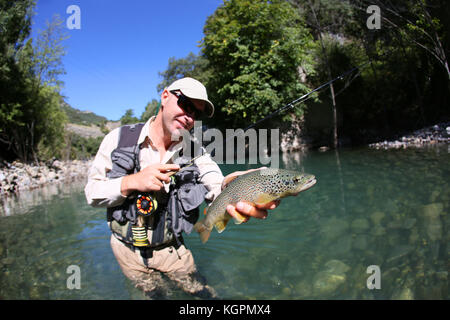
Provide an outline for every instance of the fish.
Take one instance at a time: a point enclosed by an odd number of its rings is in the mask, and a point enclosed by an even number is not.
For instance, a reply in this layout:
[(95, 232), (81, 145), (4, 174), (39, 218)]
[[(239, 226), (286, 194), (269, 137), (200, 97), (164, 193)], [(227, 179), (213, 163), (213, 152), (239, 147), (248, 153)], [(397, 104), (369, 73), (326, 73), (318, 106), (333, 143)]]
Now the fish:
[[(202, 243), (206, 243), (214, 226), (219, 233), (224, 231), (229, 220), (233, 217), (227, 213), (226, 208), (229, 204), (236, 205), (238, 201), (243, 201), (252, 204), (264, 205), (272, 201), (297, 194), (310, 188), (315, 185), (317, 181), (314, 175), (302, 173), (293, 170), (270, 168), (266, 168), (258, 170), (252, 171), (234, 178), (218, 196), (205, 211), (206, 217), (194, 225), (194, 229), (199, 233)], [(245, 219), (242, 217), (234, 220), (236, 224), (242, 223)]]

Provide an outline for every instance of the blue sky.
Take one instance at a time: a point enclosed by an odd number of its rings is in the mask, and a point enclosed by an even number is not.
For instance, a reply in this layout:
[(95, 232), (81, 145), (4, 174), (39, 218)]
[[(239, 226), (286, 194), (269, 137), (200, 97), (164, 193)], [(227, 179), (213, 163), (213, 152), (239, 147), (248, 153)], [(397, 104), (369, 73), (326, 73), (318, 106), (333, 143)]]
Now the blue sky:
[(191, 52), (197, 53), (201, 50), (198, 46), (203, 36), (203, 27), (206, 20), (223, 1), (219, 0), (169, 1), (137, 0), (37, 0), (33, 22), (33, 37), (40, 30), (44, 29), (46, 20), (50, 20), (54, 14), (59, 14), (66, 27), (66, 20), (72, 15), (65, 12), (70, 5), (78, 5), (81, 11), (81, 29), (64, 29), (69, 36), (64, 42), (67, 54), (62, 59), (67, 74), (61, 77), (65, 84), (62, 93), (72, 107), (82, 110), (88, 110), (112, 120), (117, 120), (129, 109), (134, 109), (134, 115), (139, 117), (144, 110), (146, 104), (154, 98), (160, 100), (155, 86), (162, 80), (158, 73), (167, 69), (169, 57), (183, 58)]

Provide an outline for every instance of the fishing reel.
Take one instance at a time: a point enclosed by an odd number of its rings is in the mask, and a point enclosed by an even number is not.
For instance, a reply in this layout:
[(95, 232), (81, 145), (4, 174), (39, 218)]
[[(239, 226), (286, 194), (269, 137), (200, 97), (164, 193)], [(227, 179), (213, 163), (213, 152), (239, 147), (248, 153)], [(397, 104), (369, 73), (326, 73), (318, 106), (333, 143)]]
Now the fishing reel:
[(157, 210), (158, 204), (158, 203), (155, 197), (150, 193), (147, 193), (143, 194), (139, 194), (136, 200), (136, 207), (137, 211), (136, 212), (140, 215), (144, 217), (147, 217)]
[[(150, 245), (148, 238), (146, 221), (158, 208), (158, 202), (156, 198), (153, 193), (142, 193), (137, 196), (135, 203), (136, 210), (137, 216), (137, 223), (131, 227), (133, 241), (133, 245), (137, 247), (146, 247)], [(171, 184), (175, 183), (175, 177), (171, 175), (170, 180)]]
[(147, 231), (147, 227), (145, 223), (146, 218), (150, 217), (158, 208), (158, 203), (156, 199), (152, 193), (144, 193), (138, 195), (135, 202), (137, 217), (137, 223), (131, 227), (133, 241), (133, 245), (137, 247), (145, 247), (149, 246)]

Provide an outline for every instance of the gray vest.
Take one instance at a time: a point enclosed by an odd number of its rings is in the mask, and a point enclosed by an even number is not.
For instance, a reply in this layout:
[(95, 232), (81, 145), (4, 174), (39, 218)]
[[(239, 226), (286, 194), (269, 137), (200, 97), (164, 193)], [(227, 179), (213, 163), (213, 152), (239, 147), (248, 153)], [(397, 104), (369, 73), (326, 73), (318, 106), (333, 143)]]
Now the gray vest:
[[(199, 216), (199, 207), (204, 200), (207, 190), (204, 185), (199, 182), (199, 171), (196, 165), (191, 165), (175, 174), (168, 194), (164, 191), (153, 193), (158, 202), (158, 209), (148, 218), (147, 225), (150, 247), (156, 247), (176, 241), (179, 246), (183, 242), (182, 232), (190, 233)], [(106, 176), (111, 179), (135, 173), (140, 170), (139, 155), (140, 147), (137, 143), (140, 133), (144, 124), (138, 124), (121, 126), (118, 147), (111, 152), (112, 169)], [(120, 240), (128, 244), (133, 244), (131, 228), (137, 222), (136, 195), (127, 198), (121, 205), (107, 209), (107, 220), (113, 234)], [(182, 168), (184, 163), (178, 163)]]

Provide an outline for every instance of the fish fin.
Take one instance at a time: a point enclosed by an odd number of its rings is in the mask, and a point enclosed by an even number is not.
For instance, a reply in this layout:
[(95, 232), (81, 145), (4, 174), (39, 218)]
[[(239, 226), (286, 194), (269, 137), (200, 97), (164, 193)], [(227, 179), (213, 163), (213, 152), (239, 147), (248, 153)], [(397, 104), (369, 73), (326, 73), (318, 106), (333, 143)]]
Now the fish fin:
[(205, 215), (207, 215), (207, 207), (205, 207), (203, 213)]
[(210, 236), (211, 230), (208, 230), (208, 229), (203, 222), (204, 221), (199, 221), (201, 222), (197, 222), (194, 226), (195, 231), (199, 233), (200, 238), (202, 242), (202, 243), (206, 243), (208, 240)]
[(226, 178), (225, 187), (226, 187), (235, 179), (240, 175), (235, 175), (237, 176), (234, 176)]
[(264, 205), (276, 199), (272, 196), (268, 194), (263, 193), (259, 195), (255, 201), (255, 204), (262, 205)]
[(229, 220), (230, 219), (226, 219), (224, 220), (223, 220), (216, 222), (215, 227), (218, 232), (221, 233), (224, 231)]

